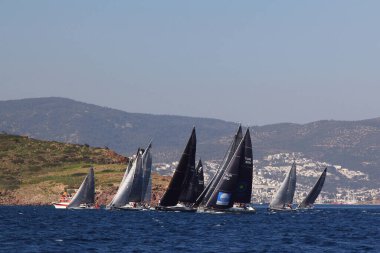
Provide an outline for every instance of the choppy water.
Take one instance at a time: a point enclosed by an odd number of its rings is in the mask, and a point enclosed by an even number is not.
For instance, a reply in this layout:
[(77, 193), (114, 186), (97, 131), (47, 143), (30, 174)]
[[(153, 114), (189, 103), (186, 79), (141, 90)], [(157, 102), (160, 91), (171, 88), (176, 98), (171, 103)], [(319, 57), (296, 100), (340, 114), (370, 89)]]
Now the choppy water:
[(268, 213), (265, 208), (259, 208), (256, 214), (252, 215), (181, 213), (111, 211), (101, 210), (56, 210), (52, 207), (0, 207), (0, 251), (5, 252), (160, 252), (380, 252), (380, 206), (340, 207), (331, 207), (326, 206), (306, 212), (280, 213)]

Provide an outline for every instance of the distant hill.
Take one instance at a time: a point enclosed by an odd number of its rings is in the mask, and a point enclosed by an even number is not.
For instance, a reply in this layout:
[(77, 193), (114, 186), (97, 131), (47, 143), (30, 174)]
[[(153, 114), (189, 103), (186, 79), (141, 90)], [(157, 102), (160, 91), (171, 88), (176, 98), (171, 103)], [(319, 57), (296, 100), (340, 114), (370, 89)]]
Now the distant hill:
[[(0, 101), (0, 130), (9, 133), (27, 135), (34, 138), (74, 143), (88, 144), (92, 146), (108, 147), (120, 153), (132, 154), (137, 147), (147, 145), (148, 141), (153, 138), (154, 161), (173, 161), (179, 158), (190, 133), (192, 126), (196, 125), (198, 143), (197, 154), (205, 160), (218, 159), (222, 158), (237, 127), (236, 123), (213, 119), (176, 116), (130, 113), (75, 101), (63, 98), (36, 98), (7, 101)], [(301, 152), (306, 155), (317, 160), (340, 164), (348, 168), (362, 170), (369, 174), (372, 182), (380, 183), (380, 118), (358, 121), (319, 121), (307, 124), (296, 124), (286, 123), (251, 127), (255, 159), (261, 159), (264, 155), (282, 152)]]
[(133, 154), (138, 147), (144, 147), (153, 137), (153, 145), (156, 159), (168, 161), (178, 159), (194, 125), (197, 127), (198, 152), (202, 157), (217, 158), (222, 154), (227, 147), (229, 140), (236, 128), (237, 124), (220, 120), (175, 116), (129, 113), (118, 110), (88, 104), (62, 98), (37, 98), (8, 101), (0, 101), (0, 130), (8, 133), (26, 135), (34, 138), (46, 140), (53, 140), (72, 143), (86, 143), (92, 146), (108, 147), (120, 153)]

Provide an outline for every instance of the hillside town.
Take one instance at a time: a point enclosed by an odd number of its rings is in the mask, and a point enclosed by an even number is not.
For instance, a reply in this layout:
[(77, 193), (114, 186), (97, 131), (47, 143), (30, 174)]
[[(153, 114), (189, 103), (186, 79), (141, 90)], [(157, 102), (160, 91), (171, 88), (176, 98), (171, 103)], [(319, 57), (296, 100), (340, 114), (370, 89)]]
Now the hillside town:
[[(380, 198), (380, 189), (376, 188), (364, 187), (369, 180), (369, 176), (363, 172), (346, 168), (340, 165), (332, 164), (325, 162), (316, 161), (310, 158), (305, 157), (302, 153), (280, 153), (266, 156), (262, 159), (253, 161), (254, 166), (252, 200), (253, 203), (269, 203), (275, 193), (289, 170), (294, 161), (297, 165), (297, 187), (294, 199), (294, 202), (299, 203), (305, 197), (320, 175), (324, 168), (328, 167), (328, 172), (325, 185), (316, 203), (325, 204), (331, 203), (338, 204), (351, 204), (376, 203)], [(171, 163), (159, 163), (154, 166), (156, 172), (162, 175), (166, 175), (171, 176), (178, 162)], [(205, 161), (205, 178), (206, 184), (216, 172), (220, 161)]]

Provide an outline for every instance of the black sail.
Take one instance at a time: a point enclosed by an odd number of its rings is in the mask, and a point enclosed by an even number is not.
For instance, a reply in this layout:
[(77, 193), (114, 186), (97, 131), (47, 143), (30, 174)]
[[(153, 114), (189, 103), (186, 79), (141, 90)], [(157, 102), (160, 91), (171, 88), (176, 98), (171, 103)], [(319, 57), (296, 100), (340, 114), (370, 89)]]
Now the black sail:
[(189, 173), (190, 168), (195, 166), (196, 139), (195, 127), (192, 132), (185, 149), (181, 157), (178, 165), (169, 184), (168, 188), (159, 203), (162, 206), (174, 206), (178, 203), (183, 187), (186, 183), (185, 180)]
[(309, 193), (303, 201), (299, 204), (298, 208), (306, 208), (314, 204), (315, 201), (318, 197), (323, 187), (325, 180), (327, 172), (327, 168), (325, 168), (320, 177)]
[(151, 199), (151, 183), (152, 177), (151, 179), (152, 162), (152, 158), (151, 153), (150, 151), (152, 146), (151, 141), (148, 146), (144, 152), (142, 158), (143, 178), (143, 182), (141, 195), (141, 199), (143, 202), (150, 203)]
[(237, 148), (223, 174), (219, 182), (217, 182), (217, 185), (210, 198), (207, 202), (205, 206), (209, 208), (226, 209), (232, 207), (234, 202), (234, 192), (236, 188), (239, 178), (239, 172), (241, 164), (241, 159), (244, 155), (246, 134), (239, 144)]
[(196, 194), (196, 190), (198, 182), (197, 181), (197, 177), (195, 167), (195, 160), (196, 146), (194, 146), (194, 147), (190, 153), (187, 165), (187, 170), (182, 186), (182, 190), (179, 197), (178, 201), (180, 202), (189, 203), (194, 203), (197, 197)]
[(244, 154), (241, 158), (241, 161), (237, 186), (234, 193), (234, 202), (239, 203), (250, 203), (251, 201), (252, 190), (253, 170), (253, 163), (252, 144), (249, 130), (248, 128), (245, 135), (244, 148)]
[(204, 205), (207, 203), (215, 189), (218, 183), (221, 179), (225, 171), (225, 170), (243, 137), (242, 133), (242, 129), (240, 125), (229, 148), (226, 153), (222, 162), (218, 170), (211, 180), (210, 181), (204, 190), (197, 199), (195, 203), (195, 206)]
[(196, 192), (195, 194), (197, 198), (203, 191), (204, 189), (204, 174), (203, 165), (201, 159), (200, 159), (196, 168), (196, 177), (197, 183)]

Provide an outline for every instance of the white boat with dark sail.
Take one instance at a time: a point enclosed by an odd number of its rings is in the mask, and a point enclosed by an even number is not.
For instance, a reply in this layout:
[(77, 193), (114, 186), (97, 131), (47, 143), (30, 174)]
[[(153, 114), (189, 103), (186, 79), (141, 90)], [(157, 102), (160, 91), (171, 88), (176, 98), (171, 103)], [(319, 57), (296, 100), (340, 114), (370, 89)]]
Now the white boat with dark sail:
[(294, 195), (296, 187), (296, 166), (295, 162), (294, 162), (291, 167), (291, 168), (286, 176), (279, 189), (272, 200), (269, 205), (269, 210), (272, 211), (290, 211), (294, 210), (292, 207)]
[(194, 206), (198, 208), (198, 212), (223, 213), (227, 212), (240, 213), (255, 213), (255, 209), (250, 205), (251, 201), (253, 172), (252, 153), (252, 147), (249, 129), (248, 128), (243, 137), (241, 126), (240, 126), (227, 152), (219, 169), (205, 189), (198, 198)]
[(77, 192), (75, 193), (74, 197), (65, 199), (66, 200), (54, 203), (53, 202), (54, 207), (58, 209), (92, 209), (96, 208), (95, 203), (95, 186), (94, 171), (92, 167), (89, 170), (88, 174), (83, 181)]
[(313, 208), (313, 205), (316, 200), (318, 197), (323, 187), (325, 180), (327, 172), (327, 168), (325, 168), (321, 175), (311, 190), (302, 202), (298, 205), (297, 209), (309, 209)]
[(194, 127), (191, 134), (184, 151), (177, 166), (175, 170), (172, 178), (166, 191), (160, 201), (158, 206), (156, 206), (156, 210), (163, 211), (193, 212), (197, 211), (192, 206), (198, 196), (197, 195), (197, 191), (199, 183), (197, 173), (195, 166), (196, 142), (196, 136), (195, 127)]
[(151, 144), (145, 149), (146, 150), (139, 148), (135, 158), (129, 162), (128, 166), (125, 172), (122, 180), (116, 194), (113, 198), (111, 202), (106, 208), (109, 209), (115, 209), (136, 211), (141, 210), (147, 210), (150, 208), (151, 196), (151, 188), (152, 180), (151, 175), (152, 165), (151, 148)]

